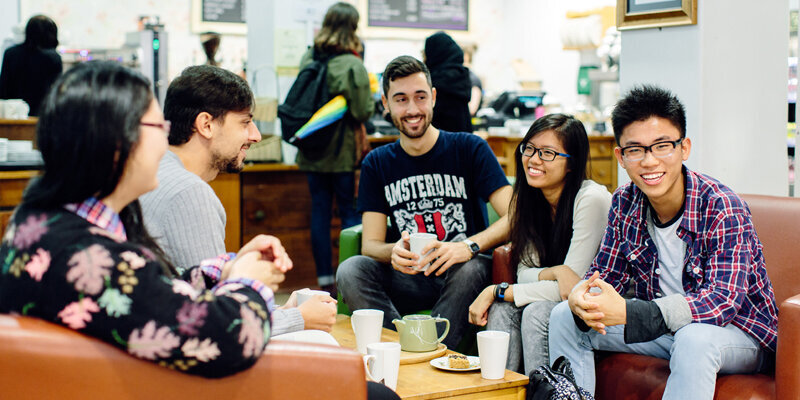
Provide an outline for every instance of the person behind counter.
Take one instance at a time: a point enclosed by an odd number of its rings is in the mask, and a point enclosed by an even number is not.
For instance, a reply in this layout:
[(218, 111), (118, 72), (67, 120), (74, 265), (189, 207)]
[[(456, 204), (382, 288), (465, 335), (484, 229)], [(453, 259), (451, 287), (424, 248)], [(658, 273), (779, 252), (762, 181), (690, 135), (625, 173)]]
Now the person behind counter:
[(326, 12), (321, 29), (314, 38), (314, 46), (303, 55), (300, 64), (301, 69), (310, 64), (313, 59), (328, 58), (327, 81), (330, 96), (342, 95), (346, 99), (348, 109), (343, 118), (336, 122), (336, 129), (328, 145), (320, 154), (299, 151), (296, 160), (299, 169), (306, 173), (311, 200), (311, 240), (318, 282), (322, 289), (337, 297), (332, 260), (331, 235), (332, 201), (335, 196), (342, 228), (348, 228), (361, 223), (361, 219), (355, 208), (355, 172), (362, 155), (366, 139), (364, 123), (369, 119), (374, 109), (370, 87), (369, 76), (364, 66), (360, 53), (363, 49), (362, 43), (356, 34), (359, 18), (358, 10), (350, 4), (340, 2), (331, 6)]
[(53, 83), (62, 72), (63, 67), (61, 58), (55, 49), (58, 44), (58, 28), (54, 21), (45, 15), (36, 15), (27, 21), (25, 41), (21, 44), (10, 47), (5, 51), (0, 72), (0, 99), (21, 99), (28, 103), (30, 116), (38, 116), (41, 102)]
[(178, 275), (144, 227), (138, 197), (156, 187), (158, 162), (166, 151), (168, 126), (144, 76), (113, 62), (90, 62), (74, 67), (57, 80), (44, 100), (38, 126), (38, 142), (44, 162), (44, 174), (32, 182), (14, 214), (0, 245), (0, 311), (38, 317), (110, 343), (133, 356), (190, 374), (212, 377), (225, 376), (246, 369), (259, 359), (269, 338), (271, 324), (269, 312), (273, 305), (273, 291), (283, 279), (282, 265), (291, 263), (282, 248), (274, 247), (265, 252), (258, 242), (248, 243), (234, 259), (226, 254)]
[(472, 85), (469, 74), (469, 70), (463, 66), (463, 52), (456, 42), (444, 32), (440, 31), (426, 38), (423, 54), (423, 60), (430, 72), (432, 84), (436, 91), (436, 100), (433, 111), (432, 125), (438, 129), (453, 132), (472, 132), (473, 128), (468, 104), (471, 98)]

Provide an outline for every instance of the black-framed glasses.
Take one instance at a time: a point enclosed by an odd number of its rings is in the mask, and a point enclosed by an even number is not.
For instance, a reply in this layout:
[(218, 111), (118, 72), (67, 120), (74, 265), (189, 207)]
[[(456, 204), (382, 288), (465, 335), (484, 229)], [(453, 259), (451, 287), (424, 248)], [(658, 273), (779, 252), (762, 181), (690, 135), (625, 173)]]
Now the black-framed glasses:
[(169, 135), (171, 127), (171, 122), (167, 120), (166, 120), (162, 123), (158, 123), (140, 122), (140, 125), (145, 126), (147, 126), (159, 128), (164, 131), (166, 135)]
[(622, 157), (625, 161), (634, 162), (643, 160), (647, 151), (652, 153), (654, 157), (661, 158), (666, 158), (671, 156), (674, 152), (677, 145), (681, 144), (684, 138), (673, 141), (663, 141), (655, 143), (649, 146), (642, 146), (638, 145), (628, 146), (621, 148)]
[(521, 143), (519, 147), (522, 156), (527, 157), (531, 157), (535, 153), (537, 153), (539, 158), (543, 161), (553, 161), (557, 156), (561, 156), (567, 158), (571, 157), (570, 155), (554, 151), (555, 150), (538, 148), (528, 143)]

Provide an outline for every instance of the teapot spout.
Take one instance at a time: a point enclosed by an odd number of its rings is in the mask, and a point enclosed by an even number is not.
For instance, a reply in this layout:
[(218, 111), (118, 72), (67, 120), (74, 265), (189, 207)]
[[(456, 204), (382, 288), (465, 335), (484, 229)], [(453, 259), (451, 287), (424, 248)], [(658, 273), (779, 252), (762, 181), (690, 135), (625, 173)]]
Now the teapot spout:
[(395, 326), (398, 333), (402, 335), (404, 330), (405, 330), (405, 325), (406, 325), (405, 321), (404, 321), (400, 319), (394, 319), (392, 322)]

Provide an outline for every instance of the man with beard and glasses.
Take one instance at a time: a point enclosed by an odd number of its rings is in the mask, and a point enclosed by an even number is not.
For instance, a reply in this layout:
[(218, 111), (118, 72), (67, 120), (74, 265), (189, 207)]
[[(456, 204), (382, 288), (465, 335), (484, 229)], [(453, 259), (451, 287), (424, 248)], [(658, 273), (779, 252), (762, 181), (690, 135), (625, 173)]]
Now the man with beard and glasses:
[[(337, 269), (337, 285), (344, 300), (353, 309), (380, 309), (384, 311), (384, 327), (393, 329), (392, 320), (419, 310), (432, 308), (432, 314), (450, 319), (450, 332), (443, 342), (451, 349), (458, 344), (468, 326), (468, 306), (489, 282), (491, 258), (480, 253), (506, 240), (508, 232), (507, 212), (512, 191), (501, 168), (487, 143), (476, 135), (443, 131), (431, 125), (437, 90), (432, 87), (430, 74), (424, 63), (410, 56), (401, 56), (390, 62), (383, 73), (383, 103), (401, 134), (397, 142), (374, 149), (364, 160), (360, 176), (358, 204), (363, 220), (362, 255), (349, 258)], [(437, 237), (421, 250), (425, 257), (419, 257), (409, 251), (409, 233), (431, 232)], [(502, 218), (487, 228), (487, 200)]]
[[(253, 94), (245, 80), (231, 72), (215, 66), (203, 65), (186, 68), (169, 86), (164, 104), (165, 119), (172, 122), (169, 131), (169, 148), (158, 167), (158, 188), (140, 197), (145, 227), (177, 268), (187, 268), (226, 251), (224, 242), (226, 218), (225, 210), (208, 182), (214, 179), (220, 172), (237, 173), (242, 170), (247, 148), (261, 140), (261, 135), (252, 120)], [(298, 307), (294, 292), (285, 305), (272, 312), (272, 336), (308, 329), (331, 331), (336, 315), (335, 300), (327, 296), (315, 296)], [(280, 241), (273, 236), (259, 235), (259, 239), (267, 245), (280, 247)]]

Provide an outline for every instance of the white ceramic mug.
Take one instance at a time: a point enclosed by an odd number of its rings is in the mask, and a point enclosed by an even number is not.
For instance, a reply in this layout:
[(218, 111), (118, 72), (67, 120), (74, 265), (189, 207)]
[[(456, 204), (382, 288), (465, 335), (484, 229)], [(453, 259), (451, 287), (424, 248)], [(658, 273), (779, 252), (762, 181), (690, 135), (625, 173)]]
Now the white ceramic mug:
[(366, 354), (367, 350), (367, 345), (380, 342), (384, 313), (382, 310), (370, 309), (361, 309), (353, 312), (351, 318), (351, 323), (356, 339), (357, 350), (362, 354)]
[(501, 379), (504, 377), (510, 336), (508, 332), (487, 330), (483, 331), (477, 333), (477, 342), (480, 361), (481, 375), (483, 379)]
[(380, 342), (367, 345), (367, 355), (363, 356), (367, 378), (375, 382), (381, 383), (393, 390), (396, 389), (399, 370), (399, 364), (401, 351), (401, 347), (399, 343), (391, 342)]
[[(430, 242), (436, 239), (438, 237), (434, 234), (430, 233), (421, 233), (417, 232), (410, 235), (409, 243), (411, 252), (416, 254), (420, 257), (418, 260), (422, 259), (426, 255), (432, 251), (431, 250), (424, 254), (422, 253), (422, 249)], [(430, 262), (426, 265), (415, 268), (420, 271), (425, 271), (430, 266)]]
[(296, 295), (297, 305), (299, 306), (313, 297), (317, 295), (331, 296), (329, 292), (320, 290), (314, 290), (306, 288), (306, 289), (297, 290)]

